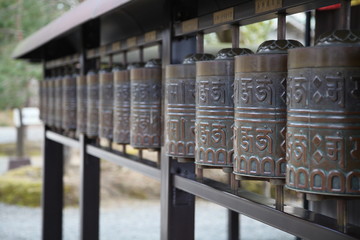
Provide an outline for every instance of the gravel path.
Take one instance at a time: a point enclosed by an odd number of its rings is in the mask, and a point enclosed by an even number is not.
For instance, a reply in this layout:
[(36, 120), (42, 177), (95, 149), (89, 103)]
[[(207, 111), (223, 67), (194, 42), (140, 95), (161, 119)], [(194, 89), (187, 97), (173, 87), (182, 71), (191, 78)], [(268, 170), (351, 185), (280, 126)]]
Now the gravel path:
[[(109, 207), (101, 208), (100, 231), (101, 240), (112, 240), (116, 239), (129, 240), (156, 240), (160, 239), (160, 205), (158, 201), (128, 201)], [(8, 205), (0, 203), (0, 240), (35, 240), (40, 239), (41, 233), (41, 209), (15, 206)], [(211, 203), (203, 201), (197, 201), (196, 212), (196, 225), (195, 240), (226, 240), (226, 209)], [(293, 236), (241, 215), (241, 239), (249, 240), (252, 239), (277, 239), (294, 239)], [(64, 211), (64, 240), (70, 240), (79, 239), (79, 210), (76, 208), (66, 208)]]

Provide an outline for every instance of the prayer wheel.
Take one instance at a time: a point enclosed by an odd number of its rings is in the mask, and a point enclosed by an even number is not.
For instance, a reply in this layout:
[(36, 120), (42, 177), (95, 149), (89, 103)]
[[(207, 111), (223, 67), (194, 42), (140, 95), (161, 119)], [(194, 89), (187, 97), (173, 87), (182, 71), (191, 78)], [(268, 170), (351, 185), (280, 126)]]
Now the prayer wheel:
[(98, 74), (92, 71), (91, 71), (87, 74), (86, 78), (87, 88), (87, 116), (86, 135), (90, 138), (94, 138), (98, 137), (99, 121), (99, 81)]
[(113, 123), (114, 127), (113, 132), (113, 139), (115, 143), (122, 144), (126, 144), (130, 143), (130, 71), (126, 70), (114, 69), (113, 73), (114, 81), (114, 114)]
[(131, 92), (131, 99), (130, 122), (131, 129), (130, 136), (130, 143), (133, 147), (142, 149), (143, 148), (161, 148), (161, 83), (162, 69), (160, 60), (151, 60), (142, 68), (135, 68), (130, 70)]
[(45, 98), (45, 81), (47, 80), (42, 80), (44, 81), (39, 81), (39, 116), (40, 120), (44, 121), (44, 120), (45, 112), (44, 114), (45, 109), (45, 105), (44, 105), (46, 101)]
[(58, 77), (53, 81), (55, 81), (54, 90), (54, 109), (55, 107), (54, 122), (55, 126), (57, 129), (61, 129), (62, 128), (63, 114), (63, 102), (62, 98), (63, 94), (63, 77)]
[(77, 102), (76, 100), (77, 105), (76, 109), (77, 117), (77, 125), (76, 129), (78, 135), (86, 132), (87, 120), (87, 80), (85, 76), (79, 75), (78, 75), (76, 79), (76, 84), (77, 90), (76, 94)]
[(233, 134), (234, 112), (233, 94), (234, 72), (234, 55), (251, 54), (251, 50), (242, 48), (221, 49), (214, 60), (210, 61), (200, 61), (196, 63), (196, 115), (195, 128), (196, 138), (195, 163), (199, 165), (203, 165), (215, 167), (221, 167), (225, 168), (232, 167), (233, 163)]
[(185, 158), (195, 158), (195, 90), (196, 68), (195, 62), (199, 61), (204, 61), (213, 60), (214, 56), (210, 54), (191, 54), (184, 59), (183, 64), (178, 64), (168, 65), (166, 68), (165, 102), (165, 123), (166, 153), (168, 156)]
[(63, 94), (62, 98), (63, 102), (63, 117), (62, 126), (64, 130), (75, 130), (76, 128), (76, 116), (77, 118), (76, 109), (77, 104), (76, 93), (77, 89), (76, 88), (76, 76), (74, 75), (68, 75), (63, 78), (62, 82), (63, 86)]
[(47, 117), (47, 125), (50, 127), (54, 127), (55, 125), (55, 78), (51, 78), (47, 81), (48, 89), (48, 98)]
[(112, 140), (113, 138), (113, 105), (114, 101), (113, 96), (114, 92), (113, 83), (113, 74), (111, 71), (103, 70), (99, 72), (99, 137), (106, 138)]
[(287, 147), (286, 157), (288, 162), (287, 167), (286, 184), (288, 188), (301, 192), (327, 195), (360, 196), (360, 78), (360, 33), (347, 30), (336, 30), (329, 34), (321, 36), (314, 47), (289, 49), (287, 89), (288, 120), (286, 141)]
[(287, 66), (287, 50), (296, 47), (302, 47), (302, 44), (294, 40), (269, 40), (260, 45), (256, 54), (237, 56), (235, 62), (234, 101), (235, 112), (234, 131), (234, 174), (244, 176), (248, 176), (260, 178), (285, 178), (286, 168), (286, 147), (285, 143), (286, 131), (286, 88)]

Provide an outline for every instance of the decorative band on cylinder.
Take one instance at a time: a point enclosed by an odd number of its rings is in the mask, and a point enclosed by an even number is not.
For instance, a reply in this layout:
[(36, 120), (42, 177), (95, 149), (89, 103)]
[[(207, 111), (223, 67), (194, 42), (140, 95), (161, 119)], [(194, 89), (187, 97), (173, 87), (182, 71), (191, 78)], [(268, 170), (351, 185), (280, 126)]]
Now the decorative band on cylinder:
[(89, 138), (94, 138), (98, 137), (99, 121), (99, 82), (98, 75), (94, 72), (89, 72), (86, 77), (87, 79), (87, 99), (88, 97), (87, 106), (87, 120), (86, 133)]
[(148, 62), (144, 68), (136, 68), (130, 70), (131, 90), (131, 100), (130, 127), (131, 125), (130, 141), (131, 145), (136, 148), (160, 148), (161, 144), (161, 79), (162, 73), (161, 64), (156, 62)]
[(101, 71), (99, 75), (99, 131), (99, 136), (103, 138), (113, 139), (113, 96), (114, 92), (113, 85), (113, 72)]

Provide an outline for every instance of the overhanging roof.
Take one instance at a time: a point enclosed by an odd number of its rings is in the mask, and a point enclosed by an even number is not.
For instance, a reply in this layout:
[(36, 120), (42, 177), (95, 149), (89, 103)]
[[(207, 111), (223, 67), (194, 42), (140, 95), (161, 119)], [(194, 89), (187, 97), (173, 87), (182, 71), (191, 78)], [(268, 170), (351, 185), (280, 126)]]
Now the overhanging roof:
[(19, 44), (16, 48), (13, 53), (13, 58), (22, 58), (27, 54), (39, 48), (50, 41), (72, 30), (78, 26), (86, 22), (96, 18), (114, 9), (131, 1), (132, 0), (87, 0), (82, 3), (73, 9), (65, 13), (60, 17), (55, 20), (39, 30), (27, 38)]

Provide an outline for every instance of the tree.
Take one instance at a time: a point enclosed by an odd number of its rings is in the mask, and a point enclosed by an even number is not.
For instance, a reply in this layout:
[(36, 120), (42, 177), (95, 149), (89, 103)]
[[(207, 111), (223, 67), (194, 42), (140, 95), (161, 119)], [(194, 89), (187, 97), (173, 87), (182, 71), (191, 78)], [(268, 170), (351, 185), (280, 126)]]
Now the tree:
[[(78, 0), (1, 0), (0, 3), (0, 81), (0, 110), (18, 108), (21, 116), (21, 109), (26, 106), (29, 98), (28, 85), (31, 79), (41, 79), (41, 66), (28, 63), (12, 59), (11, 55), (14, 49), (19, 42), (68, 10), (78, 4)], [(23, 154), (23, 134), (24, 128), (21, 120), (18, 129), (17, 156), (22, 158)]]

